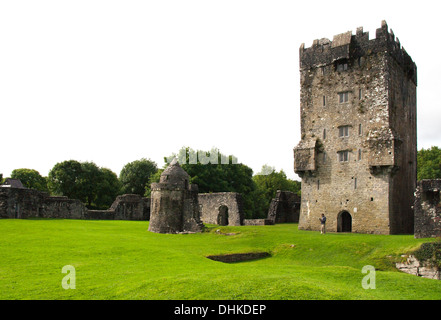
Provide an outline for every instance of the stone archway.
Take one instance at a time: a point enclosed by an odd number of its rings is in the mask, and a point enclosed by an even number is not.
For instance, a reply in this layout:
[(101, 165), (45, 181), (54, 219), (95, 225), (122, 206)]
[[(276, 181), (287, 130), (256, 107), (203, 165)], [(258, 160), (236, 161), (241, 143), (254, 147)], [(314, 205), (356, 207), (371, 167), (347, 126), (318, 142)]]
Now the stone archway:
[(221, 226), (225, 226), (229, 225), (228, 208), (227, 206), (223, 205), (219, 207), (219, 211), (217, 219), (217, 224)]
[(343, 211), (339, 213), (337, 219), (337, 232), (352, 232), (352, 217), (348, 211)]

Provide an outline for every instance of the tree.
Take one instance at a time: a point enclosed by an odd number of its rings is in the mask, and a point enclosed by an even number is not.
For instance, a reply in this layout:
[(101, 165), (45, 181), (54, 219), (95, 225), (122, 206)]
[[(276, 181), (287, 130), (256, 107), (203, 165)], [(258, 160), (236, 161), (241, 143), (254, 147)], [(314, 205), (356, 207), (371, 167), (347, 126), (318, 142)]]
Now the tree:
[(83, 193), (81, 189), (82, 169), (81, 163), (75, 160), (69, 160), (57, 164), (52, 168), (48, 175), (48, 187), (50, 192), (55, 195), (66, 196), (72, 199), (78, 199), (83, 201)]
[(106, 168), (101, 168), (92, 162), (79, 162), (75, 160), (70, 160), (56, 164), (49, 173), (48, 180), (48, 185), (49, 189), (53, 194), (65, 196), (72, 199), (77, 199), (81, 201), (90, 209), (106, 209), (111, 205), (120, 191), (120, 184), (116, 174)]
[(47, 181), (46, 177), (41, 176), (39, 172), (33, 169), (27, 169), (23, 168), (21, 169), (14, 169), (11, 174), (11, 178), (15, 179), (19, 179), (25, 187), (32, 189), (35, 189), (41, 191), (48, 192)]
[(423, 148), (417, 152), (417, 180), (428, 179), (437, 179), (441, 178), (441, 149), (433, 145), (430, 149), (425, 149)]
[[(243, 164), (237, 163), (237, 158), (231, 155), (227, 156), (220, 153), (218, 149), (214, 148), (209, 151), (195, 151), (188, 147), (180, 149), (179, 153), (165, 158), (166, 165), (171, 162), (174, 157), (178, 158), (181, 166), (190, 175), (190, 183), (198, 184), (199, 193), (224, 192), (235, 192), (242, 193), (244, 214), (248, 218), (255, 217), (255, 213), (257, 209), (254, 194), (256, 187), (252, 178), (253, 172), (251, 168)], [(155, 177), (159, 182), (159, 175)]]
[(146, 191), (146, 186), (148, 185), (150, 177), (158, 171), (157, 164), (149, 159), (142, 158), (142, 159), (131, 162), (125, 165), (121, 171), (119, 179), (121, 184), (122, 193), (129, 194), (138, 194), (143, 196)]
[(97, 184), (97, 195), (95, 200), (95, 204), (97, 208), (102, 209), (106, 209), (110, 207), (113, 202), (120, 193), (121, 187), (120, 181), (115, 173), (109, 169), (105, 168), (100, 168), (100, 178)]

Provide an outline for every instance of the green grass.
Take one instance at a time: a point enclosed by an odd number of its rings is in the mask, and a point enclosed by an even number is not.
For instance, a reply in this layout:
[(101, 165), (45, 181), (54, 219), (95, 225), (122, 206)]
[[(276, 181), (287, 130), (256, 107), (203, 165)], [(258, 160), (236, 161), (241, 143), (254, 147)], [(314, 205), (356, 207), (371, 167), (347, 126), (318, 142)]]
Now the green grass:
[[(207, 233), (168, 235), (147, 232), (148, 222), (120, 221), (43, 220), (0, 220), (0, 299), (229, 299), (441, 299), (441, 281), (421, 278), (396, 271), (392, 261), (399, 259), (400, 255), (414, 250), (430, 239), (414, 239), (412, 235), (394, 236), (351, 234), (330, 234), (322, 235), (318, 232), (299, 231), (296, 224), (281, 224), (272, 226), (210, 227)], [(254, 261), (229, 264), (209, 260), (204, 256), (217, 254), (247, 252), (266, 251), (271, 253), (271, 257)], [(361, 282), (365, 275), (360, 271), (365, 264), (376, 267), (376, 290), (363, 290)], [(66, 274), (60, 273), (64, 265), (73, 265), (76, 270), (76, 290), (64, 290), (60, 282)], [(229, 236), (216, 233), (217, 229), (238, 234)]]

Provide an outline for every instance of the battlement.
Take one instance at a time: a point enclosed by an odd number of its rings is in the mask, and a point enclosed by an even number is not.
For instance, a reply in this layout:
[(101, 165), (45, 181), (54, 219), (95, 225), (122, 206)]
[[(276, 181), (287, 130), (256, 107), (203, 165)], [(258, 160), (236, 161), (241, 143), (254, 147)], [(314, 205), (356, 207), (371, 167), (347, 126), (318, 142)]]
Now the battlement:
[(300, 62), (300, 69), (303, 70), (329, 65), (339, 60), (345, 60), (351, 62), (358, 61), (359, 58), (383, 52), (389, 53), (403, 69), (412, 81), (417, 85), (417, 68), (415, 64), (391, 29), (389, 30), (387, 23), (383, 20), (380, 28), (376, 29), (376, 38), (369, 40), (369, 32), (364, 32), (362, 27), (357, 28), (354, 36), (351, 31), (334, 36), (332, 41), (325, 38), (314, 40), (312, 47), (306, 48), (303, 42), (299, 50)]

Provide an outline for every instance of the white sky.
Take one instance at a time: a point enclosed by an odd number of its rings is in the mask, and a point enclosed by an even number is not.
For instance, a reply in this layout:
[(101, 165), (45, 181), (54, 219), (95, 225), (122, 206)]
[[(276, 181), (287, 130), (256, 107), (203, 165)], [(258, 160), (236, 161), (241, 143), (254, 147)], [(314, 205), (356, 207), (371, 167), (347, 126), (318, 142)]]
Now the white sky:
[(327, 38), (363, 26), (372, 39), (384, 19), (418, 66), (418, 149), (441, 144), (441, 100), (437, 95), (440, 89), (441, 61), (438, 57), (441, 47), (437, 37), (439, 29), (439, 12), (434, 1), (334, 1), (222, 0), (100, 1), (94, 0), (56, 1), (0, 1), (0, 97), (1, 141), (0, 171), (6, 178), (14, 168), (32, 168), (45, 176), (56, 163), (66, 160), (91, 161), (118, 174), (126, 163), (145, 157), (153, 160), (162, 168), (163, 157), (177, 152), (184, 146), (205, 151), (217, 146), (223, 154), (233, 154), (257, 173), (265, 163), (285, 171), (290, 178), (298, 179), (293, 170), (293, 149), (300, 139), (299, 80), (299, 48), (303, 41), (308, 48), (314, 39)]

